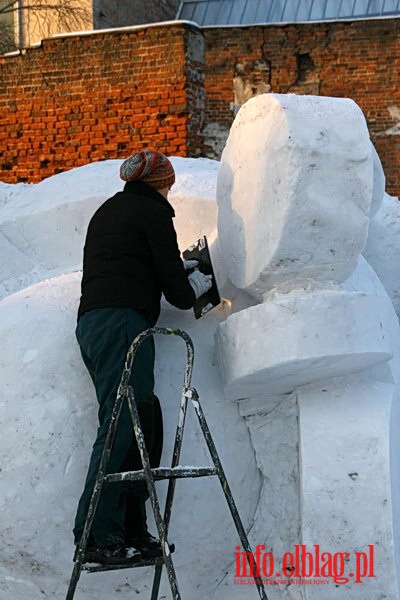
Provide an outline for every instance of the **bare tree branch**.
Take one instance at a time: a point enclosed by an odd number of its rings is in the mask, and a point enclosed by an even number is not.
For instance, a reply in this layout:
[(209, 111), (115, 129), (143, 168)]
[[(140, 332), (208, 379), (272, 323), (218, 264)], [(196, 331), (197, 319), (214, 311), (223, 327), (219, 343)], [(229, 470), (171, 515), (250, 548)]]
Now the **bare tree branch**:
[(15, 42), (15, 37), (14, 32), (12, 27), (6, 26), (0, 22), (0, 54), (17, 50), (17, 46)]
[(6, 13), (13, 12), (15, 9), (15, 0), (14, 0), (3, 6), (0, 5), (0, 14), (4, 14)]
[(56, 0), (52, 2), (48, 0), (37, 0), (29, 2), (25, 2), (21, 3), (17, 0), (13, 0), (4, 5), (0, 4), (0, 14), (12, 13), (21, 10), (33, 12), (42, 11), (50, 11), (68, 14), (76, 13), (87, 14), (88, 12), (87, 8), (81, 6), (81, 3), (76, 0)]

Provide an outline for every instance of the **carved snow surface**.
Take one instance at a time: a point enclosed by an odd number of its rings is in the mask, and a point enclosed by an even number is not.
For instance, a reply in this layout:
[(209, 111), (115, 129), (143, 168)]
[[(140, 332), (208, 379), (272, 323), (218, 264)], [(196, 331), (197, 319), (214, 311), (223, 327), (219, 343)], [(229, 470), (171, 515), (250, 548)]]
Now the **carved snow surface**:
[(245, 290), (261, 300), (265, 292), (283, 282), (306, 279), (341, 282), (349, 276), (356, 266), (356, 261), (365, 244), (368, 228), (368, 214), (372, 196), (373, 176), (373, 158), (365, 119), (359, 107), (350, 99), (290, 95), (264, 94), (249, 100), (240, 110), (233, 125), (221, 159), (217, 189), (219, 211), (218, 224), (221, 247), (229, 266), (229, 276), (234, 285)]
[(258, 305), (231, 315), (219, 328), (217, 339), (227, 397), (235, 399), (254, 396), (288, 393), (305, 384), (359, 371), (378, 363), (388, 361), (392, 356), (392, 340), (381, 316), (381, 300), (374, 296), (340, 290), (283, 298)]

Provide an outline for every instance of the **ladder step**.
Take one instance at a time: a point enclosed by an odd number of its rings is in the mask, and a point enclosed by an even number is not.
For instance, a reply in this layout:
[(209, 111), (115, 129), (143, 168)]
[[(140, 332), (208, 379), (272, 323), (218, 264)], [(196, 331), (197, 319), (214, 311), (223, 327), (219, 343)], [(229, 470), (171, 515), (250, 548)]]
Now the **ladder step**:
[[(159, 480), (177, 478), (189, 478), (211, 476), (218, 474), (217, 469), (213, 467), (200, 467), (179, 466), (172, 468), (162, 467), (151, 469), (155, 480)], [(103, 477), (103, 482), (111, 482), (132, 481), (145, 479), (145, 475), (143, 470), (136, 471), (131, 471), (109, 474)]]
[(164, 561), (163, 557), (158, 557), (152, 559), (142, 560), (138, 562), (134, 563), (129, 563), (121, 565), (105, 565), (94, 563), (86, 563), (82, 565), (82, 570), (91, 573), (103, 571), (117, 570), (122, 569), (142, 567), (163, 565)]

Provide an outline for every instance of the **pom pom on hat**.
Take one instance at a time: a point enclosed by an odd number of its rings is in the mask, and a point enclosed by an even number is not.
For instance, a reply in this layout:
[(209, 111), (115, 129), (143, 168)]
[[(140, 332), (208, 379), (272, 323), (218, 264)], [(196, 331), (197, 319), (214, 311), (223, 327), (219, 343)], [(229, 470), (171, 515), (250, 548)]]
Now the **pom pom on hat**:
[(168, 158), (163, 154), (159, 152), (151, 150), (143, 150), (127, 158), (122, 164), (120, 168), (120, 175), (121, 179), (128, 182), (133, 181), (140, 180), (150, 185), (156, 189), (170, 188), (175, 181), (175, 173), (172, 165)]

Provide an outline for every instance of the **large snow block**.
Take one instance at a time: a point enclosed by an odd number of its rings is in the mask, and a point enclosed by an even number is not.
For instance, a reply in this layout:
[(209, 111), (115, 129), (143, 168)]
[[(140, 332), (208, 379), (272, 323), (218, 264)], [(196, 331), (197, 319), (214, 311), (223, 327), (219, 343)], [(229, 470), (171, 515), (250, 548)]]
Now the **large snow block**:
[(218, 227), (222, 250), (229, 266), (229, 277), (233, 283), (261, 300), (265, 292), (283, 282), (294, 282), (308, 278), (321, 281), (332, 280), (340, 282), (346, 279), (356, 267), (357, 258), (365, 244), (368, 227), (368, 214), (373, 190), (373, 153), (364, 116), (358, 106), (350, 99), (272, 94), (264, 94), (251, 99), (240, 110), (232, 126), (221, 160), (217, 183)]
[[(393, 530), (393, 505), (390, 470), (390, 423), (393, 406), (396, 402), (395, 385), (370, 381), (359, 381), (350, 377), (308, 387), (298, 391), (302, 522), (302, 543), (313, 551), (313, 544), (319, 544), (322, 552), (336, 553), (345, 551), (349, 553), (339, 586), (342, 593), (332, 594), (332, 585), (307, 585), (307, 600), (330, 600), (335, 597), (350, 600), (386, 598), (392, 600), (399, 598), (395, 564), (395, 538)], [(357, 555), (366, 551), (370, 568), (357, 570)], [(364, 556), (364, 568), (367, 563)]]
[(381, 299), (361, 292), (331, 291), (310, 294), (299, 297), (291, 296), (257, 305), (229, 316), (217, 329), (216, 340), (226, 396), (232, 399), (248, 398), (254, 396), (288, 393), (299, 386), (359, 371), (392, 358), (392, 341), (390, 332), (386, 331)]

